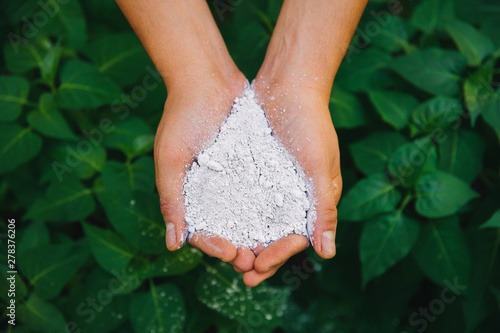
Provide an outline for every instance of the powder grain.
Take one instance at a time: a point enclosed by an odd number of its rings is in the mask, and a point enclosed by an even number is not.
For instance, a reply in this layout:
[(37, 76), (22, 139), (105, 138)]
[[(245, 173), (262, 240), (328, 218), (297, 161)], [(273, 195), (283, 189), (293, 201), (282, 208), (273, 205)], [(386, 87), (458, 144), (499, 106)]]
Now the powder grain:
[(264, 112), (257, 102), (252, 88), (247, 88), (241, 97), (235, 99), (231, 113), (223, 124), (214, 143), (200, 154), (186, 175), (184, 187), (187, 226), (191, 235), (195, 232), (202, 231), (225, 238), (235, 245), (252, 248), (260, 244), (266, 245), (292, 233), (306, 235), (307, 214), (310, 204), (304, 173), (281, 143), (274, 137)]

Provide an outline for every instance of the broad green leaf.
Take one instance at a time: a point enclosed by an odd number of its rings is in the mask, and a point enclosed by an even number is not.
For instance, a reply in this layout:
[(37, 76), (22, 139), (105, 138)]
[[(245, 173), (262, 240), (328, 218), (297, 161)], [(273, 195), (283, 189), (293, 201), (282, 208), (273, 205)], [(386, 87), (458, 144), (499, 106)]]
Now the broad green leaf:
[(390, 13), (379, 13), (378, 17), (381, 21), (384, 20), (380, 28), (380, 32), (372, 36), (368, 37), (373, 44), (387, 51), (392, 52), (398, 51), (402, 49), (405, 50), (409, 50), (410, 46), (408, 40), (411, 34), (410, 27), (405, 21), (398, 16), (389, 14)]
[(486, 122), (493, 128), (496, 133), (498, 137), (500, 143), (500, 88), (496, 93), (492, 95), (489, 101), (482, 112), (482, 116)]
[(199, 250), (189, 246), (185, 246), (179, 250), (174, 252), (168, 251), (163, 254), (152, 264), (151, 271), (146, 274), (146, 277), (171, 276), (184, 274), (194, 268), (201, 262), (203, 255)]
[(165, 252), (165, 227), (159, 207), (159, 199), (157, 194), (134, 191), (103, 191), (98, 194), (98, 198), (105, 210), (106, 215), (113, 226), (126, 240), (136, 248), (147, 253), (159, 254)]
[(48, 24), (40, 27), (42, 31), (57, 37), (62, 37), (66, 45), (71, 46), (69, 47), (79, 49), (83, 48), (86, 41), (86, 29), (85, 18), (79, 1), (71, 0), (67, 0), (63, 2), (59, 0), (48, 0), (45, 5), (52, 7), (55, 14), (49, 19)]
[(29, 84), (27, 80), (22, 77), (12, 76), (0, 76), (0, 121), (11, 121), (16, 119), (20, 115), (23, 105), (26, 104), (29, 91)]
[(21, 2), (14, 1), (16, 2), (7, 2), (2, 6), (5, 11), (5, 18), (7, 18), (11, 24), (15, 24), (19, 22), (23, 17), (31, 17), (34, 11), (39, 8), (38, 0), (26, 0)]
[[(258, 331), (275, 327), (281, 324), (281, 318), (285, 309), (290, 293), (290, 289), (286, 287), (271, 287), (264, 282), (256, 287), (252, 288), (245, 286), (240, 276), (232, 270), (231, 266), (225, 263), (218, 263), (216, 266), (207, 266), (207, 271), (199, 278), (196, 288), (196, 293), (200, 301), (211, 309), (233, 320), (239, 321), (243, 328), (252, 331)], [(255, 317), (255, 321), (251, 320)]]
[(97, 172), (101, 171), (106, 162), (106, 150), (96, 141), (90, 140), (81, 140), (77, 143), (61, 143), (57, 145), (54, 145), (50, 151), (50, 156), (53, 158), (52, 167), (53, 174), (50, 176), (56, 176), (57, 181), (64, 181), (68, 175), (74, 175), (81, 179), (87, 179), (92, 177)]
[(38, 221), (55, 221), (68, 222), (77, 221), (85, 218), (95, 210), (95, 203), (92, 194), (92, 189), (85, 188), (79, 181), (69, 177), (61, 182), (53, 181), (46, 193), (42, 197), (37, 199), (27, 212), (25, 218), (30, 219), (34, 219)]
[(332, 91), (329, 104), (332, 120), (336, 128), (352, 128), (364, 125), (367, 121), (363, 111), (362, 105), (356, 96), (343, 91), (336, 86)]
[(362, 140), (355, 143), (351, 144), (350, 148), (352, 156), (358, 169), (367, 175), (385, 172), (391, 156), (401, 145), (406, 143), (405, 137), (398, 133), (392, 132), (375, 132)]
[(424, 216), (432, 218), (442, 217), (456, 213), (462, 206), (472, 199), (480, 195), (473, 190), (463, 181), (450, 174), (439, 172), (434, 173), (423, 175), (419, 180), (416, 187), (417, 195), (416, 209), (418, 213)]
[(0, 124), (0, 174), (3, 173), (14, 170), (21, 165), (30, 160), (37, 155), (40, 150), (42, 145), (42, 141), (40, 137), (32, 132), (32, 128), (23, 128), (16, 124)]
[[(142, 144), (144, 140), (144, 136), (149, 136), (153, 135), (153, 131), (146, 121), (137, 117), (128, 117), (128, 118), (116, 124), (115, 129), (104, 138), (104, 145), (108, 147), (122, 150), (127, 156), (131, 158), (146, 152), (142, 147), (144, 147)], [(150, 144), (149, 149), (154, 148)]]
[(464, 82), (463, 89), (463, 93), (466, 107), (471, 117), (471, 125), (474, 126), (477, 118), (481, 113), (495, 93), (491, 85), (494, 73), (494, 59), (492, 59), (483, 65)]
[(412, 114), (412, 123), (415, 129), (412, 129), (413, 134), (418, 133), (429, 133), (436, 129), (444, 130), (460, 117), (463, 112), (462, 105), (460, 101), (456, 99), (442, 96), (438, 96), (418, 106)]
[(484, 58), (494, 52), (494, 45), (491, 40), (482, 34), (469, 24), (459, 20), (454, 20), (446, 24), (446, 29), (463, 55), (466, 57), (467, 61), (470, 66), (479, 66)]
[(459, 129), (448, 131), (441, 137), (438, 143), (439, 153), (439, 170), (452, 174), (470, 184), (481, 172), (483, 168), (483, 160), (485, 148), (485, 143), (481, 136), (472, 131)]
[(47, 228), (43, 222), (36, 222), (31, 223), (25, 230), (22, 237), (17, 245), (16, 253), (20, 253), (25, 252), (30, 249), (37, 246), (47, 244), (49, 243), (49, 232)]
[(450, 217), (445, 219), (426, 222), (421, 229), (419, 239), (412, 252), (412, 254), (420, 267), (428, 277), (438, 284), (449, 288), (449, 283), (453, 284), (455, 280), (461, 285), (467, 285), (469, 280), (469, 276), (471, 264), (470, 252), (464, 238), (459, 226), (459, 220), (455, 217)]
[(454, 0), (423, 0), (418, 4), (413, 13), (412, 19), (411, 21), (413, 25), (427, 33), (430, 34), (434, 33), (435, 29), (439, 27), (442, 23), (444, 21), (454, 18), (454, 13), (453, 4)]
[(360, 243), (360, 253), (363, 271), (363, 287), (372, 279), (382, 274), (388, 269), (405, 257), (411, 250), (418, 238), (419, 230), (419, 223), (407, 217), (397, 211), (392, 213), (380, 216), (370, 221), (365, 222)]
[(108, 34), (103, 36), (91, 43), (88, 47), (88, 53), (93, 62), (98, 66), (99, 72), (112, 78), (119, 86), (125, 86), (134, 83), (147, 74), (146, 68), (149, 64), (147, 55), (136, 36), (130, 32), (115, 34)]
[(494, 294), (497, 304), (497, 306), (500, 310), (500, 290), (492, 286), (490, 289), (492, 290), (490, 291)]
[(61, 59), (61, 55), (63, 51), (62, 47), (59, 46), (58, 42), (57, 44), (51, 45), (44, 57), (43, 56), (41, 70), (42, 78), (50, 87), (54, 86), (54, 82), (57, 72), (59, 68), (59, 64)]
[(480, 226), (481, 230), (483, 228), (500, 228), (500, 210), (497, 210), (491, 217), (489, 220)]
[(57, 98), (57, 102), (60, 107), (71, 109), (94, 108), (104, 105), (110, 104), (118, 98), (121, 92), (120, 88), (112, 81), (108, 78), (99, 73), (98, 68), (80, 60), (70, 60), (63, 64), (60, 75), (61, 84), (58, 89)]
[(66, 323), (65, 319), (59, 310), (54, 306), (38, 297), (36, 293), (32, 293), (28, 301), (20, 305), (17, 310), (17, 314), (20, 322), (24, 323), (32, 332), (41, 332), (45, 333), (62, 332), (66, 331)]
[(382, 91), (369, 91), (369, 98), (384, 121), (397, 129), (402, 129), (408, 125), (410, 116), (413, 110), (417, 107), (418, 103), (417, 99), (413, 96), (408, 94), (396, 92)]
[(419, 139), (401, 146), (394, 152), (390, 158), (388, 168), (389, 172), (406, 186), (413, 186), (414, 184), (420, 176), (424, 169), (427, 161), (432, 152), (431, 140), (428, 136), (423, 138)]
[(183, 329), (186, 317), (186, 312), (183, 297), (180, 291), (175, 285), (171, 284), (156, 285), (151, 281), (149, 292), (143, 292), (132, 294), (129, 310), (129, 316), (133, 327), (136, 333), (149, 332), (183, 332)]
[(93, 255), (101, 267), (108, 272), (119, 271), (125, 267), (127, 267), (130, 261), (135, 255), (137, 251), (120, 237), (112, 231), (103, 229), (84, 223), (83, 227), (88, 240)]
[(36, 40), (35, 40), (25, 44), (20, 44), (6, 43), (4, 46), (4, 55), (6, 66), (9, 71), (13, 73), (24, 73), (32, 69), (37, 68), (41, 68), (45, 51), (44, 51)]
[(383, 88), (393, 82), (387, 80), (387, 75), (383, 70), (389, 66), (392, 59), (390, 54), (375, 48), (361, 49), (361, 50), (354, 48), (354, 51), (348, 51), (344, 60), (339, 69), (338, 82), (343, 89), (356, 92)]
[(88, 257), (89, 253), (86, 246), (70, 244), (55, 245), (49, 244), (44, 244), (31, 249), (23, 253), (18, 255), (18, 266), (20, 271), (28, 280), (40, 297), (44, 299), (51, 299), (57, 296), (65, 285), (70, 281), (73, 276), (84, 263)]
[(65, 139), (76, 140), (77, 138), (68, 125), (64, 118), (57, 109), (56, 105), (53, 101), (52, 95), (48, 94), (42, 94), (40, 98), (39, 110), (30, 112), (27, 117), (28, 122), (33, 128), (46, 136), (61, 139)]
[(384, 174), (374, 174), (360, 181), (353, 187), (341, 201), (339, 212), (342, 219), (353, 221), (358, 221), (370, 218), (378, 214), (393, 211), (401, 198), (401, 193), (395, 189), (395, 184), (390, 183)]
[(148, 156), (144, 156), (133, 163), (122, 163), (114, 161), (108, 161), (104, 166), (102, 170), (102, 179), (104, 188), (108, 191), (133, 190), (141, 191), (151, 193), (155, 186), (154, 162), (152, 158)]
[(393, 69), (404, 78), (419, 88), (429, 93), (437, 95), (456, 95), (460, 90), (461, 74), (466, 66), (466, 59), (458, 52), (433, 48), (431, 49), (415, 51), (406, 55), (401, 56), (395, 59), (392, 64)]

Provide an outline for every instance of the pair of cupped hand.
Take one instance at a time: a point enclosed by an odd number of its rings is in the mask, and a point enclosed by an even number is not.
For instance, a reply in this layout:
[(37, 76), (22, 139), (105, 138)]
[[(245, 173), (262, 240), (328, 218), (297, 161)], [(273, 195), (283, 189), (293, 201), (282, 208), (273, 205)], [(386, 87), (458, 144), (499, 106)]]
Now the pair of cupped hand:
[[(337, 218), (337, 205), (342, 189), (337, 136), (328, 110), (329, 94), (322, 89), (318, 78), (299, 71), (281, 70), (272, 67), (268, 70), (263, 67), (255, 79), (254, 86), (257, 98), (264, 110), (275, 135), (295, 157), (306, 173), (313, 181), (316, 217), (308, 228), (312, 245), (319, 256), (326, 259), (335, 256), (335, 237)], [(248, 82), (243, 74), (234, 65), (230, 71), (211, 69), (201, 70), (186, 83), (170, 89), (156, 137), (155, 150), (156, 179), (162, 213), (166, 224), (166, 238), (167, 248), (172, 251), (179, 249), (186, 242), (187, 234), (183, 193), (183, 183), (186, 172), (206, 144), (214, 139), (231, 109), (234, 99), (241, 95)], [(227, 240), (217, 236), (195, 233), (189, 240), (190, 244), (209, 255), (231, 263), (236, 271), (243, 274), (244, 283), (249, 286), (255, 286), (271, 276), (292, 256), (307, 248), (310, 240), (304, 235), (291, 234), (268, 245), (251, 249), (241, 247), (237, 248)]]

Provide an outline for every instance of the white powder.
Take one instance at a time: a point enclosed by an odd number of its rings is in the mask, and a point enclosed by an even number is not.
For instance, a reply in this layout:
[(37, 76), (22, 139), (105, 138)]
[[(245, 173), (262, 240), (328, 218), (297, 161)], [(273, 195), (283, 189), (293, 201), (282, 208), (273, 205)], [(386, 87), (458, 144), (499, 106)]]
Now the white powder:
[(248, 87), (241, 97), (235, 99), (231, 113), (223, 125), (214, 143), (200, 154), (186, 175), (184, 187), (187, 226), (191, 235), (196, 231), (203, 231), (226, 238), (236, 246), (254, 247), (260, 244), (266, 245), (292, 233), (307, 235), (306, 227), (307, 221), (306, 215), (310, 205), (304, 174), (284, 147), (273, 135), (263, 110), (257, 103), (253, 89)]

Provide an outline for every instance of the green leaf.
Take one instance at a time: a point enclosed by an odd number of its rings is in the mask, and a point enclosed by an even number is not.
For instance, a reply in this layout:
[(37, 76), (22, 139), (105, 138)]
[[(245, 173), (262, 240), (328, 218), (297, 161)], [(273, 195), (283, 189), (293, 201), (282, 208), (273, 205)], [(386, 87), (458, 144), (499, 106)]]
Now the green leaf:
[(84, 223), (83, 227), (88, 240), (93, 255), (101, 267), (108, 272), (119, 271), (125, 267), (127, 267), (131, 259), (135, 257), (136, 250), (127, 243), (119, 236), (112, 231), (106, 230)]
[(395, 185), (390, 183), (384, 174), (375, 174), (358, 182), (347, 194), (341, 201), (339, 212), (342, 219), (353, 221), (358, 221), (370, 218), (378, 214), (393, 211), (401, 198), (401, 193), (395, 189)]
[(92, 197), (92, 189), (85, 188), (79, 181), (72, 178), (68, 178), (61, 182), (54, 181), (49, 187), (43, 197), (37, 199), (27, 212), (25, 218), (30, 219), (34, 219), (38, 221), (57, 221), (68, 222), (77, 221), (85, 218), (95, 210), (95, 203)]
[(49, 242), (49, 232), (47, 228), (43, 222), (32, 222), (25, 230), (22, 237), (20, 241), (17, 245), (17, 249), (16, 250), (18, 254), (26, 251), (34, 247), (41, 245), (48, 244)]
[(442, 22), (450, 19), (455, 17), (454, 16), (453, 0), (422, 0), (418, 5), (413, 12), (412, 21), (411, 21), (413, 25), (427, 33), (430, 34), (434, 33), (434, 30), (440, 26)]
[(57, 102), (60, 107), (71, 109), (96, 108), (103, 105), (110, 104), (120, 96), (121, 90), (113, 81), (99, 73), (96, 67), (80, 60), (70, 60), (63, 64), (60, 75), (61, 84), (58, 89), (57, 98)]
[(101, 174), (104, 188), (108, 191), (135, 190), (150, 193), (154, 190), (155, 185), (154, 162), (152, 158), (148, 156), (143, 156), (133, 163), (121, 163), (114, 161), (108, 161), (103, 168)]
[(500, 228), (500, 210), (497, 210), (491, 217), (489, 220), (480, 226), (481, 229), (486, 228)]
[(42, 145), (42, 141), (40, 137), (32, 132), (32, 128), (23, 128), (16, 124), (0, 124), (0, 173), (3, 173), (14, 170), (19, 166), (30, 160), (37, 155), (40, 150)]
[(168, 251), (161, 255), (152, 265), (151, 271), (147, 273), (146, 277), (171, 276), (183, 274), (193, 269), (201, 262), (203, 255), (199, 250), (189, 246), (184, 246), (179, 250), (174, 252)]
[(424, 175), (420, 178), (416, 186), (417, 196), (416, 208), (418, 213), (424, 216), (432, 218), (442, 217), (456, 213), (462, 206), (472, 199), (480, 195), (470, 188), (466, 183), (452, 175), (441, 172), (437, 172)]
[(151, 281), (149, 292), (133, 293), (130, 303), (129, 314), (132, 325), (136, 333), (149, 332), (183, 332), (184, 325), (186, 316), (186, 312), (183, 297), (179, 289), (174, 284), (165, 284), (157, 286)]
[(329, 104), (332, 120), (336, 128), (352, 128), (364, 125), (367, 121), (363, 111), (362, 105), (356, 96), (343, 91), (336, 86), (332, 91)]
[(380, 28), (380, 32), (371, 37), (371, 43), (387, 51), (391, 52), (395, 52), (401, 50), (408, 50), (410, 47), (408, 40), (411, 34), (409, 30), (409, 26), (406, 21), (395, 15), (392, 15), (387, 13), (384, 24), (382, 24)]
[(467, 58), (467, 63), (472, 66), (479, 66), (484, 58), (494, 52), (494, 45), (492, 41), (474, 28), (474, 27), (469, 24), (459, 20), (454, 20), (446, 24), (446, 29), (463, 55)]
[(417, 130), (412, 130), (424, 133), (429, 133), (436, 129), (444, 130), (447, 127), (451, 125), (454, 121), (458, 119), (463, 112), (462, 105), (460, 101), (456, 99), (442, 96), (438, 96), (418, 106), (412, 114), (412, 121)]
[(54, 245), (47, 244), (38, 246), (23, 253), (18, 255), (18, 265), (19, 269), (28, 280), (40, 297), (44, 299), (51, 299), (57, 296), (65, 285), (69, 282), (78, 269), (84, 264), (89, 254), (86, 246), (70, 244)]
[(233, 320), (240, 322), (242, 331), (264, 331), (265, 328), (272, 328), (281, 324), (281, 319), (290, 295), (290, 289), (285, 287), (271, 287), (264, 282), (253, 288), (245, 286), (241, 278), (237, 273), (233, 271), (231, 266), (225, 263), (219, 263), (215, 266), (208, 266), (206, 272), (199, 278), (196, 288), (196, 293), (200, 301), (211, 309)]
[(27, 117), (28, 122), (33, 128), (46, 136), (61, 139), (77, 140), (77, 136), (71, 130), (63, 116), (59, 113), (53, 100), (52, 95), (48, 94), (41, 94), (39, 105), (39, 110), (30, 112)]
[(457, 280), (460, 285), (468, 285), (471, 262), (470, 252), (464, 238), (459, 226), (459, 221), (455, 216), (440, 220), (426, 222), (421, 229), (420, 236), (418, 241), (412, 252), (413, 256), (422, 270), (428, 277), (441, 286), (449, 287), (448, 283), (452, 283)]
[(500, 88), (496, 93), (492, 95), (489, 101), (482, 112), (482, 116), (486, 122), (493, 128), (496, 133), (498, 137), (500, 143)]
[(388, 167), (390, 173), (402, 182), (405, 186), (409, 187), (413, 186), (420, 176), (424, 169), (429, 156), (431, 155), (432, 151), (431, 141), (429, 137), (425, 137), (403, 145), (396, 150), (390, 159)]
[(494, 295), (497, 303), (497, 306), (500, 310), (500, 290), (492, 286), (491, 288), (490, 286), (491, 291)]
[(18, 306), (17, 312), (20, 322), (24, 323), (32, 332), (41, 332), (45, 333), (62, 332), (66, 331), (66, 323), (65, 319), (59, 310), (51, 304), (46, 302), (40, 298), (33, 292), (28, 300), (28, 301)]
[[(147, 122), (140, 118), (131, 116), (121, 122), (117, 123), (114, 130), (104, 137), (104, 145), (110, 148), (121, 149), (130, 159), (138, 155), (147, 152), (142, 148), (143, 146), (144, 136), (153, 136), (153, 131)], [(152, 144), (147, 148), (152, 150)]]
[(44, 52), (38, 42), (36, 40), (25, 44), (20, 44), (6, 43), (4, 46), (4, 55), (6, 66), (9, 71), (13, 73), (24, 73), (35, 68), (41, 68), (42, 64), (43, 54)]
[(135, 35), (130, 32), (115, 34), (108, 34), (103, 36), (91, 43), (88, 47), (88, 53), (93, 62), (98, 66), (99, 72), (112, 78), (114, 82), (121, 86), (125, 86), (134, 83), (147, 73), (146, 68), (149, 63), (147, 55), (144, 49)]
[(64, 173), (72, 174), (81, 179), (87, 179), (92, 177), (97, 172), (101, 171), (106, 162), (106, 150), (100, 145), (96, 144), (90, 140), (81, 140), (77, 143), (71, 143), (67, 144), (61, 143), (57, 145), (54, 145), (50, 151), (50, 155), (54, 160), (51, 165), (54, 172), (51, 176), (56, 176), (58, 181), (64, 181), (65, 178)]
[(113, 226), (126, 240), (136, 248), (147, 253), (159, 254), (165, 252), (165, 227), (159, 207), (159, 199), (157, 194), (133, 191), (102, 191), (97, 195), (100, 202), (105, 209), (106, 215)]
[(472, 131), (459, 129), (460, 130), (447, 131), (440, 141), (438, 146), (439, 150), (439, 170), (452, 174), (470, 184), (481, 172), (483, 168), (483, 160), (485, 148), (485, 143), (481, 136)]
[(461, 54), (454, 51), (436, 49), (419, 50), (399, 57), (394, 60), (392, 64), (393, 69), (404, 78), (419, 88), (431, 94), (442, 95), (457, 95), (460, 89), (461, 74), (466, 66), (466, 60)]
[(61, 57), (63, 50), (59, 45), (59, 43), (51, 46), (48, 50), (42, 60), (42, 64), (41, 68), (42, 78), (50, 87), (54, 86), (54, 81), (58, 70)]
[(83, 48), (86, 41), (86, 28), (85, 19), (79, 1), (72, 1), (60, 2), (57, 0), (48, 0), (46, 4), (54, 9), (55, 15), (49, 19), (48, 24), (40, 27), (40, 30), (57, 37), (62, 37), (66, 45), (70, 47), (79, 49)]
[(350, 145), (351, 154), (358, 169), (367, 175), (385, 172), (391, 156), (400, 146), (406, 143), (405, 137), (398, 133), (392, 132), (374, 132), (362, 140)]
[(411, 95), (397, 92), (379, 91), (369, 91), (369, 98), (384, 121), (397, 129), (402, 129), (408, 125), (411, 112), (417, 107), (418, 103), (417, 99)]
[(382, 274), (388, 269), (405, 257), (411, 250), (418, 238), (419, 230), (419, 223), (405, 216), (399, 212), (394, 212), (389, 214), (383, 215), (365, 223), (361, 237), (360, 246), (360, 253), (363, 271), (363, 287), (372, 279)]
[[(271, 37), (270, 33), (259, 21), (252, 20), (245, 24), (240, 26), (241, 28), (236, 37), (235, 47), (238, 53), (239, 57), (238, 65), (246, 77), (255, 77), (265, 56), (267, 47)], [(243, 3), (242, 6), (249, 6), (252, 4), (247, 4)]]
[(482, 66), (464, 82), (463, 89), (465, 104), (471, 116), (471, 125), (474, 126), (477, 118), (481, 113), (495, 93), (491, 85), (494, 73), (494, 59), (492, 59)]
[(0, 121), (11, 121), (16, 119), (20, 115), (23, 105), (27, 102), (27, 98), (29, 91), (29, 83), (23, 77), (11, 76), (0, 76)]

